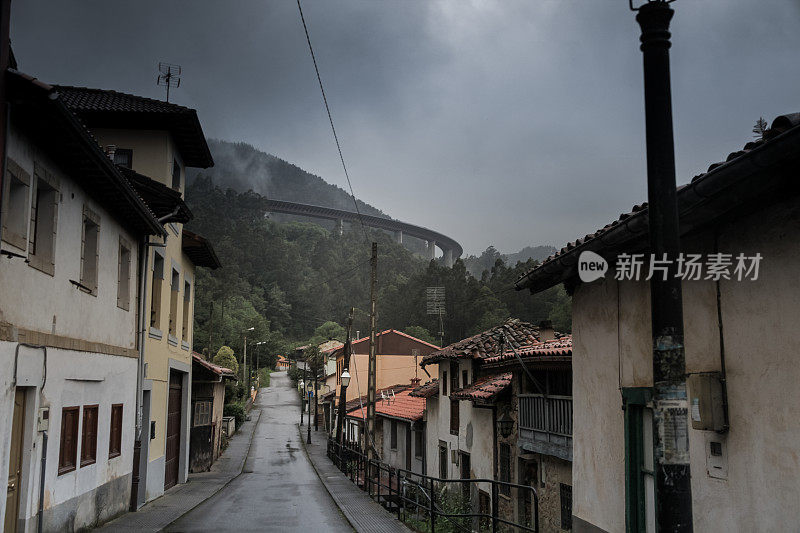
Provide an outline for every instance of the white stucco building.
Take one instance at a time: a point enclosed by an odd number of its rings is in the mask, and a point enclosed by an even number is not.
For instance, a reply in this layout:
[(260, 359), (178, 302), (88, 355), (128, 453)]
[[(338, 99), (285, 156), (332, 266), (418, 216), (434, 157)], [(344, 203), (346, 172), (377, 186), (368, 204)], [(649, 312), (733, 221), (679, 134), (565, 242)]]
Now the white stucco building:
[[(682, 280), (685, 339), (685, 364), (689, 388), (690, 414), (683, 441), (688, 444), (694, 530), (707, 532), (792, 531), (797, 529), (800, 476), (800, 402), (798, 353), (800, 349), (800, 285), (796, 282), (800, 260), (800, 202), (797, 178), (800, 173), (800, 114), (777, 117), (763, 140), (751, 143), (677, 190), (682, 250), (686, 254), (700, 254), (706, 264), (709, 254), (726, 254), (731, 263), (725, 276), (709, 276), (705, 269), (699, 279)], [(516, 283), (535, 292), (563, 282), (573, 294), (573, 480), (573, 529), (577, 531), (622, 533), (655, 530), (652, 431), (652, 347), (649, 282), (615, 278), (618, 254), (648, 253), (648, 209), (637, 205), (633, 212), (566, 247)], [(579, 254), (588, 250), (601, 255), (609, 264), (609, 271), (600, 279), (586, 284), (577, 280), (576, 264)], [(740, 279), (734, 270), (740, 253), (749, 258), (761, 255), (758, 271)], [(703, 384), (715, 392), (707, 397), (697, 394)]]
[(75, 116), (69, 111), (54, 88), (12, 70), (8, 75), (11, 107), (3, 197), (0, 282), (0, 478), (8, 480), (8, 497), (0, 501), (5, 531), (35, 531), (40, 519), (45, 531), (87, 528), (127, 510), (130, 499), (138, 351), (137, 334), (137, 294), (141, 244), (148, 235), (162, 235), (163, 227)]

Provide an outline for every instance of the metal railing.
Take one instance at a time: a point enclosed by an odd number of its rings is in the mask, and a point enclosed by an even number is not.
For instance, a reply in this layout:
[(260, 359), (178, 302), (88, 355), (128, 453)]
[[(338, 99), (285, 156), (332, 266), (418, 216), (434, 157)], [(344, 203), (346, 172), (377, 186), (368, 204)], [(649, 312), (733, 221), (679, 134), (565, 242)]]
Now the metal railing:
[[(377, 460), (369, 460), (357, 445), (350, 443), (339, 444), (333, 437), (328, 437), (327, 454), (331, 461), (361, 489), (368, 493), (371, 498), (390, 511), (397, 514), (397, 518), (418, 531), (430, 532), (515, 531), (538, 532), (538, 495), (534, 487), (490, 479), (445, 479), (426, 475), (393, 466)], [(524, 517), (523, 523), (514, 520), (514, 501), (508, 498), (505, 512), (501, 511), (500, 494), (504, 487), (514, 492), (520, 504), (530, 497), (532, 516)]]
[(546, 396), (539, 394), (520, 394), (519, 399), (519, 411), (520, 417), (519, 424), (520, 428), (533, 430), (568, 437), (572, 435), (573, 424), (572, 415), (572, 398), (568, 396)]

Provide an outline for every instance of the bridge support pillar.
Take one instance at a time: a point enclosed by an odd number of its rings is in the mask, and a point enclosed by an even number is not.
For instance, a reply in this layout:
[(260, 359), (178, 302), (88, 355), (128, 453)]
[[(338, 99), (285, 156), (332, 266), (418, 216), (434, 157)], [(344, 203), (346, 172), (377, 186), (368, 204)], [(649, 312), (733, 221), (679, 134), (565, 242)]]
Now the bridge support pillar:
[(453, 253), (452, 249), (448, 249), (450, 248), (444, 250), (443, 255), (443, 259), (445, 267), (450, 268), (452, 268), (454, 263), (453, 257)]
[(399, 244), (403, 244), (403, 234), (402, 230), (399, 230), (395, 232), (395, 238), (397, 243)]
[(427, 241), (427, 247), (428, 259), (430, 260), (434, 260), (435, 258), (436, 242), (434, 241)]
[(336, 225), (336, 233), (339, 237), (343, 235), (344, 227), (344, 220), (342, 219), (338, 219)]

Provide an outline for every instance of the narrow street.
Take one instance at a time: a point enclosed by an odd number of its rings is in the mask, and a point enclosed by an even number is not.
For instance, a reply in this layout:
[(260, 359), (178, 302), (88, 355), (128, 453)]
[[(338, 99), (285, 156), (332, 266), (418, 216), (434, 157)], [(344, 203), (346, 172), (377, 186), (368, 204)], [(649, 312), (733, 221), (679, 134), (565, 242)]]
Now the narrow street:
[(261, 390), (257, 403), (262, 412), (242, 474), (214, 496), (168, 527), (166, 531), (298, 531), (353, 531), (336, 506), (315, 472), (303, 450), (298, 434), (299, 400), (285, 372), (272, 373), (270, 387)]

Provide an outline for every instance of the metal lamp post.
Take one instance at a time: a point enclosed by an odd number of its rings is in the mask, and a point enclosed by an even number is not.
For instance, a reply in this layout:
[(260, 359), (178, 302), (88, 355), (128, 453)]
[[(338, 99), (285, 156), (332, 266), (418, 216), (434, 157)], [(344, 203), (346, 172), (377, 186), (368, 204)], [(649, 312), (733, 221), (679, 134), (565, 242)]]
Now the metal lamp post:
[(308, 416), (309, 418), (307, 426), (307, 444), (311, 444), (311, 412), (310, 405), (311, 399), (314, 394), (313, 388), (312, 390), (313, 385), (312, 381), (308, 380), (306, 384), (306, 390), (308, 397), (308, 401), (307, 403), (309, 407), (309, 411)]
[(654, 275), (650, 281), (653, 364), (653, 439), (656, 487), (656, 518), (658, 530), (664, 532), (690, 532), (693, 528), (689, 452), (685, 357), (681, 281), (677, 276), (677, 259), (680, 252), (680, 239), (676, 191), (673, 128), (671, 100), (669, 49), (671, 45), (669, 27), (674, 12), (669, 5), (673, 0), (651, 0), (636, 8), (630, 0), (630, 9), (637, 11), (636, 19), (641, 28), (641, 50), (643, 55), (650, 249), (653, 259), (668, 259), (666, 279)]
[(303, 425), (304, 409), (305, 387), (305, 385), (304, 381), (300, 381), (301, 397), (301, 414), (300, 423), (301, 427)]
[(249, 381), (249, 376), (246, 372), (247, 353), (247, 332), (254, 331), (255, 327), (251, 327), (243, 330), (243, 345), (242, 368), (242, 380), (246, 386), (247, 394), (249, 394), (250, 385)]

